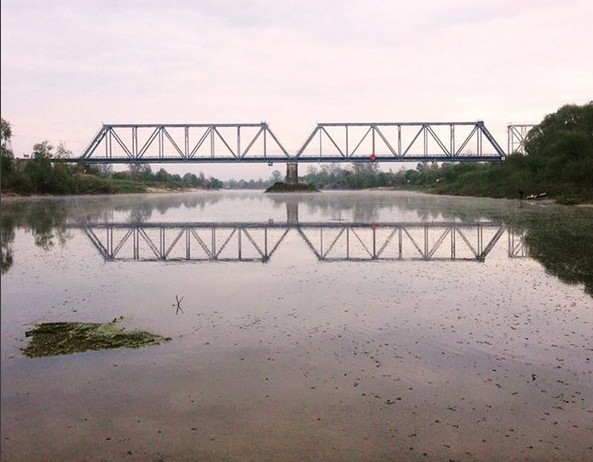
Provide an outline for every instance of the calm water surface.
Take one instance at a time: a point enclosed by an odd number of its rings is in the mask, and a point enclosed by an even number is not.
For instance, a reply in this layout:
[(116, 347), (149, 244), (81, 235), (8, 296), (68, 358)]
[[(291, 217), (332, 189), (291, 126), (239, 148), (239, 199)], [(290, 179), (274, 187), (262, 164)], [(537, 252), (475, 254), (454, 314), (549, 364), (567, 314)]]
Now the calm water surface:
[[(217, 192), (188, 194), (2, 201), (2, 368), (2, 461), (137, 461), (468, 460), (593, 461), (593, 209), (481, 199), (449, 198), (397, 192), (329, 193), (299, 196)], [(125, 325), (172, 337), (171, 343), (140, 349), (122, 349), (31, 359), (21, 353), (28, 343), (24, 333), (40, 322), (66, 321), (107, 322), (123, 315)], [(178, 311), (175, 297), (184, 298)]]

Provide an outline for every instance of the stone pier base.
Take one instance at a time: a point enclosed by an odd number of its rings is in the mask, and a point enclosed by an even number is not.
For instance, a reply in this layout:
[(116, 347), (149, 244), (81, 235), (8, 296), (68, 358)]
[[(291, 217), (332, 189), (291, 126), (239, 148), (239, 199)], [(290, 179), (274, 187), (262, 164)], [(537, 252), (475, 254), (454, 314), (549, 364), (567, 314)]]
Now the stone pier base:
[(286, 184), (290, 185), (294, 185), (298, 184), (298, 164), (296, 163), (287, 163), (287, 165)]

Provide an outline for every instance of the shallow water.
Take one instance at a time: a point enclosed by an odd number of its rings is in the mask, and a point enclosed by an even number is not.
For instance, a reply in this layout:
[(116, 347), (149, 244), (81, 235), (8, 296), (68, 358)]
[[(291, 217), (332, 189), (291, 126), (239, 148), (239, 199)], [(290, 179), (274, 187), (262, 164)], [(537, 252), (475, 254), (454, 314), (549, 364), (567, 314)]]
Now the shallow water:
[[(2, 460), (294, 461), (311, 460), (593, 460), (593, 210), (513, 201), (438, 197), (402, 192), (342, 192), (307, 195), (268, 195), (253, 192), (213, 193), (4, 201), (2, 205)], [(28, 341), (24, 334), (36, 323), (58, 321), (107, 322), (122, 315), (128, 326), (174, 338), (170, 343), (141, 349), (122, 349), (31, 359), (21, 354)]]

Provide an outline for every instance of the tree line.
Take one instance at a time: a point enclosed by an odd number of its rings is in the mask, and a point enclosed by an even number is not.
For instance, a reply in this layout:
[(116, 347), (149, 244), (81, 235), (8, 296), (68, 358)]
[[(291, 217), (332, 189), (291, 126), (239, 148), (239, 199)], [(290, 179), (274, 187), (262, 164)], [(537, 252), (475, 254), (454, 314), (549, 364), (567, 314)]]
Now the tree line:
[[(347, 167), (331, 164), (309, 168), (301, 179), (318, 189), (363, 189), (372, 188), (415, 189), (445, 194), (516, 198), (542, 193), (564, 203), (593, 202), (593, 101), (583, 105), (566, 105), (546, 117), (528, 132), (525, 144), (526, 154), (512, 153), (500, 162), (492, 164), (480, 163), (418, 163), (414, 169), (382, 171), (377, 163), (357, 163)], [(283, 179), (282, 173), (275, 169), (270, 178), (254, 180), (234, 179), (223, 182), (215, 178), (189, 173), (182, 176), (168, 173), (162, 168), (154, 174), (148, 164), (132, 164), (126, 172), (113, 172), (108, 165), (86, 168), (81, 165), (69, 165), (55, 161), (70, 154), (61, 143), (55, 150), (47, 141), (34, 145), (30, 160), (15, 160), (10, 145), (11, 125), (2, 119), (1, 136), (1, 172), (2, 190), (20, 193), (80, 194), (141, 191), (144, 185), (158, 184), (173, 188), (191, 187), (213, 189), (263, 189)]]
[(511, 153), (501, 163), (493, 164), (458, 165), (444, 165), (426, 172), (425, 179), (437, 193), (513, 198), (538, 194), (544, 194), (564, 203), (573, 203), (593, 201), (593, 101), (583, 105), (565, 105), (555, 112), (546, 116), (541, 123), (532, 128), (527, 134), (525, 145), (525, 155), (518, 153)]
[(319, 189), (356, 189), (382, 187), (401, 189), (417, 189), (446, 194), (514, 198), (544, 194), (566, 204), (593, 200), (593, 101), (583, 105), (565, 105), (555, 112), (546, 116), (543, 121), (528, 132), (525, 144), (526, 154), (512, 153), (499, 163), (418, 163), (415, 169), (392, 171), (381, 171), (376, 163), (355, 164), (348, 168), (331, 165), (325, 165), (320, 168), (310, 167), (303, 179)]
[(130, 164), (127, 170), (114, 172), (112, 166), (107, 164), (88, 166), (63, 162), (64, 158), (71, 157), (71, 153), (61, 142), (56, 148), (46, 141), (35, 144), (31, 154), (25, 159), (15, 159), (11, 144), (12, 128), (8, 121), (1, 119), (0, 136), (0, 177), (2, 193), (10, 192), (18, 194), (54, 194), (58, 195), (79, 194), (103, 194), (133, 192), (142, 192), (151, 186), (175, 189), (185, 188), (218, 189), (223, 187), (222, 181), (213, 177), (208, 178), (201, 172), (197, 175), (193, 173), (182, 175), (168, 173), (163, 167), (154, 173), (149, 164)]

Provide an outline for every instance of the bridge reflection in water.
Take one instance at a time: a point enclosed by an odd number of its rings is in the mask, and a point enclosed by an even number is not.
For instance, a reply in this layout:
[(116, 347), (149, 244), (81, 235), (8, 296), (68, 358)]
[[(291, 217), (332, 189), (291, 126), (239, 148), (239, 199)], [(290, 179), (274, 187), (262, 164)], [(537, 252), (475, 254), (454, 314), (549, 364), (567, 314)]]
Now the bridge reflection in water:
[(282, 245), (294, 245), (286, 242), (288, 235), (292, 233), (302, 240), (319, 261), (436, 261), (451, 260), (483, 262), (507, 230), (508, 236), (508, 256), (513, 259), (527, 256), (523, 243), (522, 234), (506, 228), (503, 224), (492, 222), (451, 222), (419, 223), (410, 222), (351, 223), (335, 222), (282, 223), (266, 222), (203, 222), (120, 224), (88, 224), (77, 226), (81, 228), (105, 261), (179, 261), (268, 262)]

